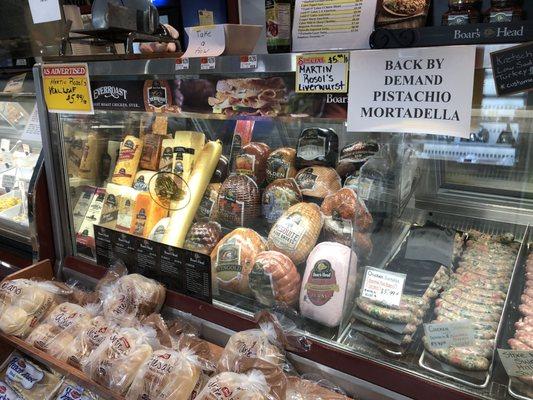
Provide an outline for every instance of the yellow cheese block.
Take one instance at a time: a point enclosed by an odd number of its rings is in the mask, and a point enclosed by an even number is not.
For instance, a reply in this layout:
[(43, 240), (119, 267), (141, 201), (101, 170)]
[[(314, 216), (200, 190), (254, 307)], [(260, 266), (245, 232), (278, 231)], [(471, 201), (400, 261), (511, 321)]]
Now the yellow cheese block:
[(130, 229), (130, 233), (142, 237), (148, 237), (153, 228), (160, 220), (168, 215), (168, 210), (163, 207), (158, 206), (149, 193), (145, 192), (142, 192), (138, 194), (135, 204), (133, 215), (132, 224)]
[(143, 145), (142, 141), (134, 136), (128, 134), (124, 139), (120, 146), (120, 150), (118, 160), (116, 164), (112, 180), (112, 183), (127, 186), (132, 186), (134, 178), (138, 168)]
[(174, 142), (172, 171), (182, 177), (187, 183), (192, 170), (194, 162), (205, 143), (205, 136), (203, 133), (194, 131), (175, 131)]
[(162, 147), (160, 160), (159, 165), (159, 171), (171, 171), (172, 169), (174, 154), (174, 138), (169, 138), (162, 141)]

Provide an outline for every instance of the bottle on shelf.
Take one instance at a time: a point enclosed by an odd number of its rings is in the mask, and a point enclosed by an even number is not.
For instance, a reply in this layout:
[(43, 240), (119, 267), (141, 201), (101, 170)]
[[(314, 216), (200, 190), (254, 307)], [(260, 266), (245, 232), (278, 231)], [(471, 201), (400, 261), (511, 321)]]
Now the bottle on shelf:
[(294, 5), (293, 0), (265, 0), (265, 19), (266, 27), (267, 49), (269, 53), (289, 53), (291, 49), (292, 25)]
[(481, 22), (481, 14), (478, 9), (479, 5), (479, 0), (449, 0), (449, 9), (442, 17), (442, 25), (449, 26), (464, 25), (477, 23)]
[(500, 23), (513, 22), (522, 20), (524, 16), (524, 12), (519, 0), (491, 0), (491, 6), (486, 12), (484, 16), (484, 22), (491, 23)]

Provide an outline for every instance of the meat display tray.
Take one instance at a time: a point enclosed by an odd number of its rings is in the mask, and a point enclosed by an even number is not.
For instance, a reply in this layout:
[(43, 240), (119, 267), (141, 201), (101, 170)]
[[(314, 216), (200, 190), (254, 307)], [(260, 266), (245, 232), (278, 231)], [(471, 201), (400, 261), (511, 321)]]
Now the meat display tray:
[(514, 397), (521, 400), (529, 400), (533, 399), (533, 387), (529, 386), (530, 394), (530, 396), (529, 396), (522, 394), (523, 392), (528, 386), (514, 378), (510, 378), (509, 380), (508, 389), (509, 394)]
[(419, 360), (419, 365), (423, 368), (433, 373), (453, 380), (472, 387), (479, 388), (485, 388), (489, 383), (494, 367), (494, 362), (497, 352), (498, 345), (501, 341), (506, 318), (511, 301), (511, 290), (516, 279), (517, 271), (524, 262), (528, 252), (528, 248), (529, 226), (520, 245), (517, 257), (514, 264), (509, 286), (506, 294), (506, 298), (496, 333), (495, 341), (496, 345), (493, 350), (493, 355), (488, 371), (469, 371), (454, 367), (438, 360), (424, 349)]

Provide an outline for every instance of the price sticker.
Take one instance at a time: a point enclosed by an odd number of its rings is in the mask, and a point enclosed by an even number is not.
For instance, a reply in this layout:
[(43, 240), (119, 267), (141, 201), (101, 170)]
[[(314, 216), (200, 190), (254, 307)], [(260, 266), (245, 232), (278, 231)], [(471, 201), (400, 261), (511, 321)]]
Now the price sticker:
[(191, 27), (185, 28), (189, 38), (188, 48), (182, 57), (215, 57), (221, 55), (225, 49), (225, 34), (224, 25), (211, 25), (209, 26)]
[(366, 267), (361, 296), (370, 300), (390, 306), (399, 306), (406, 278), (406, 274), (397, 273), (372, 267)]
[(176, 71), (181, 70), (188, 70), (190, 65), (189, 62), (189, 58), (178, 58), (176, 61), (175, 65), (175, 69)]
[(257, 55), (250, 55), (246, 56), (241, 56), (240, 59), (240, 68), (243, 69), (253, 69), (257, 68)]
[(200, 61), (200, 69), (203, 70), (210, 70), (215, 69), (216, 63), (216, 58), (214, 57), (202, 57)]
[(533, 376), (533, 351), (524, 351), (504, 349), (498, 349), (498, 352), (503, 365), (508, 375), (512, 377)]
[(309, 54), (297, 56), (296, 63), (297, 67), (296, 74), (296, 92), (301, 93), (348, 93), (348, 85), (349, 53), (335, 53), (333, 54)]
[(4, 174), (3, 176), (2, 174), (2, 182), (1, 180), (2, 185), (6, 190), (10, 190), (14, 188), (16, 179), (15, 175), (8, 174)]
[(42, 67), (43, 81), (43, 89), (48, 110), (53, 113), (69, 113), (94, 114), (88, 70), (88, 66), (85, 62), (84, 64), (47, 64)]
[(424, 324), (424, 331), (430, 347), (437, 350), (440, 349), (447, 349), (451, 347), (464, 347), (471, 346), (474, 342), (475, 336), (473, 327), (470, 321), (464, 320), (465, 321), (460, 321), (436, 323)]

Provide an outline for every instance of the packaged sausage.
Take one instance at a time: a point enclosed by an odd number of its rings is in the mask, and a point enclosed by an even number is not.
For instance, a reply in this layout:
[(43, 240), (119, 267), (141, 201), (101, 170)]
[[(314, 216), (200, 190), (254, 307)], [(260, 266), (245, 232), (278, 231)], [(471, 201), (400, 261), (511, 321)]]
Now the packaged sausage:
[(266, 177), (268, 184), (278, 179), (294, 178), (296, 176), (297, 170), (295, 166), (296, 150), (288, 147), (283, 147), (271, 152), (266, 163)]
[(211, 221), (205, 222), (197, 222), (192, 225), (185, 239), (184, 248), (190, 250), (198, 252), (203, 254), (210, 255), (213, 249), (222, 237), (222, 228), (217, 222)]
[(281, 216), (281, 215), (293, 205), (302, 201), (302, 194), (296, 182), (293, 178), (288, 178), (286, 179), (279, 179), (269, 184), (263, 192), (262, 201), (262, 214), (269, 224), (274, 224)]
[(203, 389), (196, 398), (198, 400), (266, 400), (266, 395), (269, 390), (268, 385), (264, 376), (261, 372), (253, 370), (248, 374), (241, 374), (230, 372), (224, 372), (211, 378)]
[(258, 185), (261, 185), (264, 181), (266, 177), (266, 165), (270, 150), (269, 146), (264, 143), (256, 142), (250, 142), (242, 147), (241, 153), (237, 155), (235, 159), (235, 172), (238, 174), (246, 175), (252, 177)]
[(315, 166), (311, 167), (305, 168), (297, 172), (295, 179), (303, 195), (321, 199), (338, 191), (341, 187), (341, 180), (335, 169), (329, 167), (319, 166)]
[(231, 228), (241, 226), (247, 226), (260, 216), (260, 208), (261, 200), (258, 186), (254, 180), (248, 176), (233, 174), (228, 177), (221, 186), (217, 202), (217, 219), (223, 226)]
[(143, 146), (139, 166), (143, 169), (155, 171), (159, 168), (160, 157), (162, 148), (162, 142), (164, 137), (160, 135), (148, 134), (143, 139)]
[(112, 180), (112, 183), (127, 186), (132, 186), (133, 181), (139, 165), (143, 144), (141, 140), (131, 135), (127, 135), (121, 143), (119, 155), (115, 168)]

